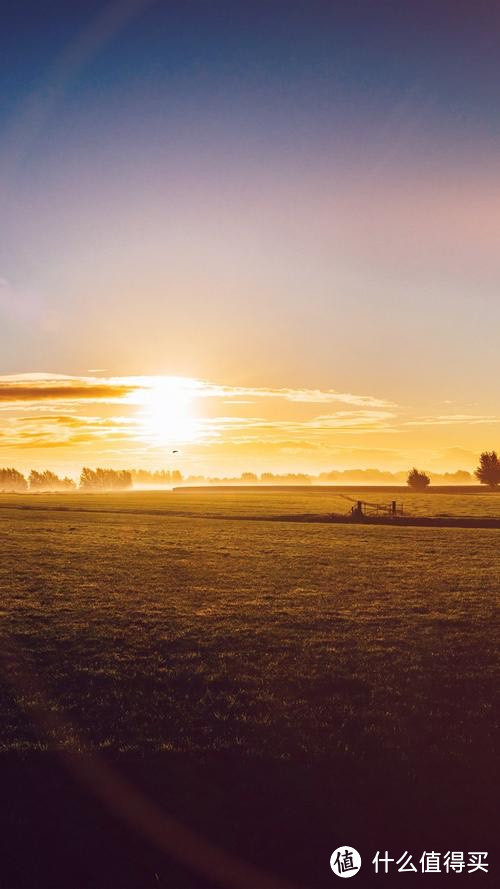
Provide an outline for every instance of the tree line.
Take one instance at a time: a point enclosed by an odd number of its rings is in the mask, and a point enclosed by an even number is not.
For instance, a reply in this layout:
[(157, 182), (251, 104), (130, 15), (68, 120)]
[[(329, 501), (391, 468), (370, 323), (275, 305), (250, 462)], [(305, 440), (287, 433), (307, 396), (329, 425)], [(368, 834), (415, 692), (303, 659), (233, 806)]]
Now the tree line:
[(32, 470), (27, 478), (17, 470), (13, 468), (0, 468), (0, 492), (47, 491), (70, 491), (76, 489), (76, 484), (73, 479), (67, 477), (61, 478), (54, 473), (48, 470), (41, 472)]
[(20, 493), (29, 491), (38, 492), (52, 492), (73, 491), (78, 488), (83, 491), (106, 491), (130, 489), (134, 486), (166, 487), (182, 483), (183, 475), (177, 470), (172, 471), (166, 470), (151, 471), (145, 470), (117, 470), (101, 468), (93, 469), (85, 466), (81, 471), (78, 485), (74, 480), (68, 477), (60, 477), (49, 469), (42, 472), (33, 469), (27, 477), (13, 467), (0, 468), (0, 493)]
[(439, 484), (470, 484), (474, 477), (481, 483), (495, 490), (500, 484), (500, 461), (495, 451), (485, 451), (480, 456), (479, 464), (474, 474), (461, 470), (453, 473), (431, 474), (414, 468), (408, 473), (392, 473), (375, 469), (353, 470), (333, 470), (314, 476), (304, 473), (279, 474), (264, 472), (259, 475), (251, 472), (244, 472), (238, 477), (224, 477), (188, 476), (185, 480), (180, 470), (159, 470), (153, 471), (141, 469), (119, 470), (83, 467), (78, 485), (73, 479), (59, 476), (49, 470), (41, 472), (32, 469), (27, 478), (15, 468), (0, 468), (0, 493), (43, 492), (65, 492), (79, 489), (87, 492), (100, 491), (126, 490), (135, 487), (169, 487), (183, 483), (190, 485), (205, 484), (264, 485), (305, 485), (314, 483), (373, 484), (398, 484), (405, 481), (412, 490), (423, 491), (433, 482)]
[[(480, 454), (479, 464), (474, 473), (474, 475), (480, 483), (494, 489), (500, 484), (500, 461), (495, 451), (486, 451)], [(408, 473), (407, 484), (412, 490), (423, 491), (431, 484), (431, 477), (425, 472), (420, 471), (415, 467)]]
[[(60, 477), (49, 470), (41, 472), (32, 469), (27, 478), (15, 468), (8, 468), (0, 468), (0, 492), (7, 493), (20, 493), (29, 491), (36, 492), (65, 492), (77, 490), (76, 481), (68, 477)], [(100, 469), (94, 470), (84, 467), (80, 475), (79, 488), (83, 490), (103, 490), (124, 489), (133, 487), (131, 473), (127, 471), (118, 471), (107, 469)]]

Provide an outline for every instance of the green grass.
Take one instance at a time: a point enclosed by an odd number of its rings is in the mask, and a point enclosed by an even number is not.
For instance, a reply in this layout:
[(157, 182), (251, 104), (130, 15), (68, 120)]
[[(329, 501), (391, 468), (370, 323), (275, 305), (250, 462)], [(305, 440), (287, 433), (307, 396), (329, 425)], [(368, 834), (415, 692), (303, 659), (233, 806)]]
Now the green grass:
[[(0, 518), (1, 541), (2, 635), (14, 638), (49, 691), (53, 708), (68, 715), (91, 747), (119, 750), (239, 750), (276, 757), (319, 756), (336, 749), (364, 757), (380, 747), (410, 759), (417, 739), (444, 757), (464, 757), (472, 742), (489, 747), (494, 655), (491, 634), (500, 574), (498, 531), (290, 525), (203, 518), (203, 513), (244, 515), (330, 509), (329, 495), (236, 493), (37, 497), (35, 505), (83, 505), (97, 513), (10, 509), (20, 498), (4, 498)], [(25, 749), (40, 743), (30, 726), (29, 707), (7, 689), (1, 701), (0, 750)], [(416, 511), (428, 507), (453, 513), (485, 506), (486, 497), (407, 497)], [(161, 516), (126, 511), (161, 509)]]
[[(3, 791), (0, 832), (3, 847), (3, 887), (156, 887), (212, 889), (198, 874), (155, 852), (62, 771), (58, 751), (98, 751), (165, 811), (239, 857), (306, 887), (331, 886), (329, 855), (340, 843), (353, 842), (368, 862), (377, 848), (402, 850), (492, 848), (494, 824), (494, 693), (496, 682), (495, 610), (500, 586), (500, 530), (408, 528), (245, 521), (245, 516), (327, 511), (350, 505), (325, 492), (239, 492), (137, 493), (119, 495), (5, 496), (0, 498), (0, 773)], [(405, 505), (416, 511), (497, 514), (495, 496), (421, 496), (404, 493)], [(402, 886), (394, 874), (390, 886)]]
[(102, 495), (81, 493), (55, 494), (0, 494), (0, 507), (22, 507), (28, 509), (75, 509), (88, 511), (147, 512), (175, 515), (182, 514), (203, 516), (259, 516), (288, 514), (348, 512), (356, 499), (388, 505), (394, 498), (407, 514), (422, 515), (463, 515), (500, 518), (500, 493), (487, 491), (480, 493), (455, 494), (451, 493), (421, 494), (410, 492), (404, 487), (396, 494), (373, 491), (357, 493), (353, 491), (339, 493), (333, 488), (325, 490), (290, 489), (283, 491), (269, 489), (247, 490), (240, 488), (221, 490), (192, 491), (188, 489), (173, 491), (136, 491)]

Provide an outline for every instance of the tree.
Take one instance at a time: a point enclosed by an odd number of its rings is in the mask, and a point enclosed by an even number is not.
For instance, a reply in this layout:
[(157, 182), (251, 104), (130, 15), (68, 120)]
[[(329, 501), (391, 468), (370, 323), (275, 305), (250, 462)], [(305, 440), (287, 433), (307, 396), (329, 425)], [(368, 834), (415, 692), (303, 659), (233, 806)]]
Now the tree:
[(73, 490), (76, 486), (74, 481), (67, 477), (62, 479), (52, 472), (48, 470), (40, 473), (35, 470), (32, 470), (29, 477), (29, 482), (30, 490), (46, 491), (55, 492)]
[(423, 491), (429, 486), (430, 482), (430, 477), (424, 472), (420, 472), (414, 467), (409, 473), (407, 479), (407, 483), (410, 488), (417, 491)]
[(95, 471), (85, 466), (82, 470), (80, 478), (80, 489), (88, 491), (95, 491), (124, 490), (132, 487), (132, 475), (130, 471), (120, 471), (98, 468)]
[(180, 473), (176, 470), (173, 474), (170, 470), (160, 470), (130, 469), (133, 484), (151, 487), (171, 487), (174, 475), (174, 481), (181, 479)]
[(26, 491), (28, 486), (24, 476), (14, 468), (2, 468), (0, 471), (0, 492), (10, 493)]
[(500, 482), (500, 461), (495, 451), (481, 453), (479, 465), (474, 474), (481, 484), (489, 485), (492, 489), (497, 487)]

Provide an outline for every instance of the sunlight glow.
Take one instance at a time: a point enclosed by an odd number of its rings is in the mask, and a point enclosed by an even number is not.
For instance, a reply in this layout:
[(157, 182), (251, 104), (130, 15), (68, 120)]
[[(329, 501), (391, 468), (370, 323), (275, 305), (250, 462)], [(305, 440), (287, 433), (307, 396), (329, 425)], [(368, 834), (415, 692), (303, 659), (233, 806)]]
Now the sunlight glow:
[(139, 403), (144, 407), (138, 417), (141, 423), (144, 437), (153, 445), (174, 445), (196, 440), (198, 431), (198, 423), (192, 412), (192, 381), (177, 377), (157, 377), (152, 379), (151, 387), (142, 390), (139, 397)]

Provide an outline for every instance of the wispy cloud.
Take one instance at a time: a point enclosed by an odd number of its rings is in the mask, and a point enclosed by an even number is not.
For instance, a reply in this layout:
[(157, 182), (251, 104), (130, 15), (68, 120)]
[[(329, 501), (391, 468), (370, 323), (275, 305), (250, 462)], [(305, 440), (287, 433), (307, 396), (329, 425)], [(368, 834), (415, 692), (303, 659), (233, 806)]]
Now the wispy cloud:
[(87, 417), (68, 415), (39, 415), (32, 417), (22, 416), (5, 420), (0, 427), (0, 446), (20, 449), (29, 448), (43, 448), (69, 446), (85, 443), (109, 443), (113, 441), (131, 441), (137, 433), (138, 419), (118, 416), (112, 417)]
[(420, 417), (410, 420), (405, 421), (404, 425), (411, 426), (428, 426), (451, 425), (471, 425), (494, 424), (500, 423), (500, 416), (496, 415), (480, 415), (454, 414), (452, 415), (443, 415)]
[(306, 404), (339, 403), (377, 408), (388, 407), (395, 407), (392, 402), (369, 395), (362, 395), (338, 392), (333, 389), (284, 388), (221, 386), (207, 382), (200, 381), (201, 385), (197, 394), (203, 397), (226, 398), (239, 398), (252, 399), (265, 398), (282, 399), (287, 401)]
[[(396, 414), (392, 403), (376, 396), (338, 392), (334, 389), (251, 387), (222, 385), (205, 380), (185, 377), (68, 375), (53, 373), (25, 373), (0, 376), (0, 447), (22, 451), (64, 447), (77, 453), (98, 453), (111, 456), (116, 448), (127, 454), (143, 454), (175, 439), (209, 449), (223, 444), (233, 448), (266, 449), (287, 454), (325, 450), (339, 436), (395, 431)], [(254, 416), (247, 416), (250, 405), (259, 405)], [(328, 412), (320, 413), (316, 406), (328, 407)]]
[(130, 396), (145, 390), (150, 390), (169, 382), (191, 398), (206, 398), (221, 399), (234, 404), (250, 403), (256, 399), (274, 399), (303, 404), (317, 404), (338, 403), (367, 408), (386, 408), (395, 407), (393, 403), (375, 396), (338, 392), (332, 389), (249, 387), (221, 385), (200, 379), (172, 377), (136, 376), (113, 377), (73, 376), (58, 374), (27, 373), (15, 375), (0, 376), (0, 400), (6, 401), (97, 400)]
[(394, 429), (394, 421), (397, 415), (392, 412), (377, 410), (360, 410), (356, 411), (338, 411), (331, 414), (319, 416), (313, 420), (303, 424), (309, 427), (323, 430), (332, 429), (348, 429), (352, 430), (359, 429), (366, 430), (367, 428), (374, 429), (383, 429), (385, 430)]
[(387, 411), (348, 410), (315, 417), (310, 420), (299, 421), (295, 420), (271, 420), (260, 417), (241, 417), (219, 416), (200, 422), (200, 437), (211, 438), (224, 438), (233, 441), (272, 441), (281, 440), (285, 436), (295, 436), (296, 443), (304, 436), (308, 438), (307, 447), (313, 446), (311, 440), (327, 439), (330, 433), (360, 433), (372, 431), (381, 431), (392, 432), (396, 431), (394, 424), (395, 414)]
[(37, 385), (25, 386), (16, 384), (6, 385), (0, 385), (0, 401), (8, 403), (46, 401), (75, 401), (88, 400), (119, 399), (133, 391), (130, 387), (114, 385), (77, 385), (53, 386), (49, 385), (41, 386)]

